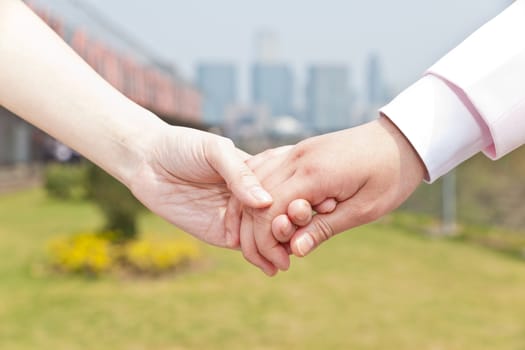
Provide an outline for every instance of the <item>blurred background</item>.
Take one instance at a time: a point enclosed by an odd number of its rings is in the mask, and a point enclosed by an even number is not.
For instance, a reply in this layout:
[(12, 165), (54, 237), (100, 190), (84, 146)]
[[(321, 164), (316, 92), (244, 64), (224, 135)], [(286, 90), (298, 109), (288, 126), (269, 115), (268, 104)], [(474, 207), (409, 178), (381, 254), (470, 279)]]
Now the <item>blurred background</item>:
[[(525, 303), (521, 296), (525, 287), (525, 186), (521, 181), (525, 171), (525, 151), (520, 149), (496, 163), (477, 155), (434, 184), (424, 185), (397, 211), (378, 222), (337, 237), (307, 259), (293, 261), (291, 271), (269, 280), (242, 260), (241, 254), (204, 246), (145, 211), (124, 189), (72, 150), (0, 107), (0, 253), (5, 258), (0, 263), (0, 347), (8, 349), (50, 348), (59, 349), (248, 349), (525, 349)], [(25, 2), (106, 80), (129, 97), (171, 124), (187, 126), (225, 135), (249, 153), (296, 142), (310, 136), (356, 126), (377, 118), (377, 110), (421, 76), (430, 65), (510, 4), (511, 0), (415, 1), (269, 0), (262, 2), (234, 0), (210, 1), (34, 0)]]

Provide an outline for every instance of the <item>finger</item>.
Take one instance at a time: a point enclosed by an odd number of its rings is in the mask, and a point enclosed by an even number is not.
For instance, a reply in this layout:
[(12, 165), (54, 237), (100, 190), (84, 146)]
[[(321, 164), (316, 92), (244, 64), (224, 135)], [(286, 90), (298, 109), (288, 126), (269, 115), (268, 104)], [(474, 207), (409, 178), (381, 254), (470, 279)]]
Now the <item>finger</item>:
[(287, 207), (287, 214), (283, 214), (276, 217), (272, 222), (272, 233), (276, 240), (283, 243), (285, 242), (289, 242), (296, 230), (298, 226), (303, 226), (308, 224), (312, 219), (312, 209), (309, 202), (303, 199), (293, 200)]
[(334, 198), (328, 198), (321, 203), (317, 205), (316, 204), (313, 208), (317, 213), (321, 214), (325, 214), (333, 212), (336, 208), (338, 201)]
[[(288, 242), (296, 231), (298, 226), (305, 226), (311, 222), (313, 215), (309, 202), (301, 199), (302, 200), (296, 200), (290, 203), (288, 207), (287, 215), (283, 214), (276, 217), (272, 222), (272, 232), (275, 238), (281, 243)], [(325, 214), (330, 213), (336, 208), (337, 202), (334, 198), (330, 198), (315, 206), (316, 212)]]
[(298, 226), (303, 226), (308, 224), (312, 219), (312, 208), (309, 202), (304, 199), (297, 199), (293, 201), (288, 205), (287, 213), (292, 223)]
[(278, 193), (276, 200), (270, 208), (258, 209), (253, 209), (249, 211), (253, 218), (253, 225), (256, 247), (260, 254), (273, 263), (278, 264), (280, 268), (287, 268), (282, 265), (284, 261), (289, 264), (288, 260), (282, 260), (287, 257), (286, 250), (281, 250), (282, 245), (278, 244), (279, 242), (274, 236), (272, 232), (272, 223), (275, 218), (282, 214), (286, 214), (287, 208), (290, 202), (299, 197), (299, 193), (304, 190), (304, 185), (309, 185), (310, 179), (305, 179), (305, 181), (289, 181), (293, 179), (289, 179), (276, 188), (274, 193)]
[(259, 180), (264, 186), (266, 190), (272, 193), (273, 188), (280, 184), (290, 177), (293, 173), (293, 169), (288, 164), (287, 159), (287, 153), (281, 151), (286, 148), (281, 148), (274, 150), (270, 150), (263, 152), (269, 156), (264, 157), (264, 161), (258, 162), (251, 162), (256, 156), (250, 159), (247, 163), (250, 168), (256, 175)]
[(328, 214), (321, 214), (315, 215), (310, 224), (297, 230), (291, 240), (291, 248), (294, 255), (301, 257), (306, 256), (318, 246), (338, 233), (372, 221), (379, 217), (379, 213), (375, 208), (375, 199), (368, 196), (363, 192), (359, 192), (357, 195), (345, 201), (338, 203), (336, 210)]
[(272, 149), (267, 150), (251, 157), (247, 161), (248, 166), (253, 170), (258, 168), (270, 159), (283, 155), (289, 152), (293, 147), (292, 145), (286, 145), (288, 146), (283, 146)]
[(263, 272), (269, 276), (274, 276), (277, 272), (277, 268), (269, 261), (259, 254), (256, 247), (255, 238), (253, 234), (253, 219), (247, 211), (243, 211), (240, 230), (240, 242), (242, 253), (245, 259), (252, 264), (260, 268)]
[(240, 231), (242, 212), (243, 207), (241, 202), (235, 197), (231, 196), (228, 202), (225, 215), (224, 220), (226, 239), (226, 244), (228, 248), (235, 249), (240, 249)]
[(284, 243), (283, 244), (283, 245), (285, 248), (288, 255), (292, 255), (293, 254), (291, 248), (290, 243), (288, 242)]
[(236, 151), (239, 156), (242, 160), (246, 162), (247, 161), (252, 158), (253, 158), (253, 155), (245, 151), (238, 148), (236, 148)]
[[(253, 234), (258, 252), (261, 255), (282, 271), (288, 270), (290, 263), (289, 255), (279, 241), (276, 240), (272, 233), (268, 234), (262, 231), (254, 231)], [(256, 219), (253, 220), (256, 222)]]
[(297, 228), (290, 220), (287, 214), (281, 214), (275, 218), (272, 222), (272, 234), (276, 240), (282, 243), (289, 242), (291, 238), (295, 232)]
[(223, 138), (214, 141), (207, 149), (207, 158), (211, 165), (224, 179), (230, 189), (239, 200), (244, 204), (253, 208), (262, 208), (268, 206), (272, 203), (272, 196), (264, 189), (255, 175), (245, 163), (243, 157), (238, 153), (231, 140)]

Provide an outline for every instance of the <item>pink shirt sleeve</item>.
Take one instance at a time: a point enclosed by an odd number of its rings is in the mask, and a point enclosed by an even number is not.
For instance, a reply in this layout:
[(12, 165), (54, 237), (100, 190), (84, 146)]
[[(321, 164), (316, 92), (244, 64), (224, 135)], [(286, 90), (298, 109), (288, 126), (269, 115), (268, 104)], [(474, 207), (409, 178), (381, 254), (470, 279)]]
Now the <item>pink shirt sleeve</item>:
[(486, 126), (475, 118), (463, 102), (442, 79), (429, 75), (422, 78), (400, 94), (387, 105), (381, 108), (380, 112), (388, 117), (404, 134), (416, 150), (426, 167), (427, 173), (425, 181), (432, 182), (481, 150), (492, 143)]
[(497, 159), (525, 143), (525, 0), (518, 0), (499, 15), (478, 30), (429, 69), (426, 76), (410, 87), (380, 111), (386, 115), (396, 124), (414, 146), (425, 164), (428, 172), (427, 181), (434, 180), (477, 152), (483, 150), (491, 159)]

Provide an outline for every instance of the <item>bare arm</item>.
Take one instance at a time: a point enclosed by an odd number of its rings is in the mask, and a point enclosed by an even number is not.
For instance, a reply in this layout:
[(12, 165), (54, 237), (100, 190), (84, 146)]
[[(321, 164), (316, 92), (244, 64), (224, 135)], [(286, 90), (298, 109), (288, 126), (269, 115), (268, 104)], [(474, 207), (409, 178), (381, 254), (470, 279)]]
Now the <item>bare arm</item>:
[(223, 227), (228, 203), (232, 191), (246, 206), (262, 207), (271, 204), (271, 198), (244, 162), (249, 157), (234, 147), (232, 142), (225, 138), (196, 130), (168, 125), (150, 112), (131, 101), (107, 83), (30, 10), (24, 3), (18, 0), (0, 0), (0, 104), (78, 151), (125, 184), (149, 208), (160, 216), (204, 240), (215, 245), (235, 247), (239, 244)]
[(146, 110), (131, 101), (105, 81), (23, 3), (15, 0), (1, 0), (0, 5), (0, 103), (29, 122), (69, 145), (125, 183), (129, 180), (135, 166), (142, 156), (139, 143), (147, 135), (164, 126), (162, 121)]

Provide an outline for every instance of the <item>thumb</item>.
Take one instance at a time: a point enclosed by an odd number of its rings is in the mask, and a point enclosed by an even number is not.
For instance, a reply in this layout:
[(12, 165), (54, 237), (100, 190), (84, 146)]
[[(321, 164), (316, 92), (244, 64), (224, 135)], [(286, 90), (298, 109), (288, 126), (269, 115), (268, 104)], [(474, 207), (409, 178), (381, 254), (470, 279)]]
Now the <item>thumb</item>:
[(245, 162), (250, 156), (236, 148), (231, 140), (222, 137), (214, 146), (209, 148), (208, 155), (208, 160), (213, 168), (222, 176), (229, 188), (238, 199), (245, 205), (252, 208), (263, 208), (269, 206), (272, 202), (272, 197), (262, 186), (257, 178)]
[(360, 193), (345, 201), (338, 203), (336, 208), (332, 213), (315, 215), (310, 224), (296, 231), (290, 242), (292, 253), (299, 257), (304, 257), (320, 245), (335, 235), (345, 230), (373, 221), (379, 217), (377, 210), (374, 209), (373, 201)]

